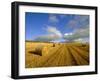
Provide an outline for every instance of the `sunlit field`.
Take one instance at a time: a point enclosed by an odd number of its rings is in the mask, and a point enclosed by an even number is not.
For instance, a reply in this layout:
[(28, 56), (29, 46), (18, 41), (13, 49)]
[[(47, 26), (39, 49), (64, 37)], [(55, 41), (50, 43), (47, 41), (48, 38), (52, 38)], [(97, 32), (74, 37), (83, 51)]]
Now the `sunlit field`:
[(89, 65), (89, 44), (87, 43), (84, 44), (80, 43), (75, 43), (77, 42), (71, 43), (50, 43), (46, 42), (48, 43), (43, 42), (45, 43), (41, 42), (28, 42), (27, 40), (25, 48), (26, 51), (25, 56), (25, 67), (28, 68), (46, 67), (54, 67), (69, 66), (76, 66)]

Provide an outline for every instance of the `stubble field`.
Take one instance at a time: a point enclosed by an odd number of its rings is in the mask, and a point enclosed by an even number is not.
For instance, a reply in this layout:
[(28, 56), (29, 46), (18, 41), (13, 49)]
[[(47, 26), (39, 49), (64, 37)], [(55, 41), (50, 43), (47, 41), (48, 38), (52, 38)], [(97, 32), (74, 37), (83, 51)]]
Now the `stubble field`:
[(27, 40), (25, 48), (26, 51), (25, 56), (25, 68), (30, 68), (45, 67), (52, 67), (71, 66), (87, 65), (89, 65), (89, 44), (73, 43), (49, 43), (29, 42)]

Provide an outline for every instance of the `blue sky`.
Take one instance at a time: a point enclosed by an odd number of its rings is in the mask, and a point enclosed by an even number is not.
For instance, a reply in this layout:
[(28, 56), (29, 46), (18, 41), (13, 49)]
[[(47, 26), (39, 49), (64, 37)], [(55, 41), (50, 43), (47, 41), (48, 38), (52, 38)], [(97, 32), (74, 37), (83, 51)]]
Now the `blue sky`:
[[(44, 13), (40, 13), (26, 12), (25, 15), (25, 34), (26, 40), (39, 41), (73, 41), (80, 40), (80, 38), (82, 42), (84, 38), (85, 40), (83, 41), (89, 41), (86, 39), (89, 39), (89, 16), (87, 15), (82, 15), (66, 14), (58, 14)], [(79, 33), (81, 33), (80, 37), (79, 34)], [(87, 34), (84, 34), (85, 33)]]

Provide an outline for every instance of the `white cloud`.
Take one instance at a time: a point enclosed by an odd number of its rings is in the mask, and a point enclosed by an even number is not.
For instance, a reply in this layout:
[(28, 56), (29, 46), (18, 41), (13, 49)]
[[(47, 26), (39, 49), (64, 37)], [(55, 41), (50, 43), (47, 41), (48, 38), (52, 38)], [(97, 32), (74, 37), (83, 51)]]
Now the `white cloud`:
[(83, 41), (83, 39), (85, 39), (84, 42), (85, 41), (87, 37), (89, 40), (89, 27), (84, 27), (86, 28), (80, 28), (75, 30), (71, 33), (65, 33), (64, 35), (64, 39), (71, 41), (75, 41), (77, 40), (80, 41), (78, 40)]
[(77, 15), (77, 17), (76, 15), (74, 19), (80, 22), (85, 22), (83, 21), (89, 20), (89, 16), (87, 15)]
[(84, 43), (89, 42), (89, 38), (78, 38), (80, 39), (76, 39), (73, 41), (78, 42)]
[(75, 20), (71, 20), (67, 23), (67, 27), (74, 28), (78, 27), (77, 24), (78, 26), (78, 22)]
[(66, 36), (74, 34), (72, 33), (65, 33), (64, 35)]
[(47, 32), (55, 35), (59, 37), (60, 39), (62, 36), (61, 32), (55, 27), (49, 26), (48, 26), (46, 30), (47, 30)]
[(77, 28), (84, 27), (87, 25), (89, 25), (89, 16), (87, 15), (74, 15), (74, 18), (68, 22), (67, 23), (67, 27), (73, 28)]
[(56, 15), (54, 15), (50, 14), (49, 17), (49, 21), (53, 23), (55, 23), (59, 22), (59, 20)]
[(61, 32), (57, 29), (56, 28), (56, 27), (49, 26), (45, 29), (47, 33), (48, 34), (40, 36), (35, 39), (35, 41), (52, 41), (57, 40), (62, 38), (62, 36)]

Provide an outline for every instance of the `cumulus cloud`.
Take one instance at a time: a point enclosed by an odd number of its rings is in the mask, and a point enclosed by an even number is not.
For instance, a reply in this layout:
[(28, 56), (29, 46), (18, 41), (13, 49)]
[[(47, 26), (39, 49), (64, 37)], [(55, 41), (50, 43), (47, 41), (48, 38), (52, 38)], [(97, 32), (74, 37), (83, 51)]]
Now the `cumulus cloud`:
[[(89, 42), (89, 16), (87, 15), (73, 15), (75, 16), (72, 15), (59, 15), (59, 18), (64, 18), (68, 16), (69, 18), (69, 16), (72, 18), (68, 21), (67, 26), (69, 31), (70, 28), (72, 28), (74, 29), (71, 29), (71, 33), (67, 33), (66, 31), (66, 33), (62, 35), (62, 33), (60, 32), (61, 31), (56, 28), (58, 27), (52, 26), (51, 27), (51, 23), (50, 24), (50, 26), (46, 25), (47, 26), (43, 29), (46, 31), (46, 34), (39, 36), (35, 38), (35, 41), (60, 41), (58, 40), (65, 41), (70, 41), (68, 42), (75, 41), (80, 41), (85, 42), (85, 41)], [(53, 14), (50, 14), (49, 17), (49, 21), (50, 23), (51, 21), (53, 26), (53, 23), (55, 23), (59, 22), (58, 16)]]
[(73, 35), (73, 33), (65, 33), (64, 36)]
[(50, 35), (45, 35), (37, 37), (35, 40), (36, 41), (50, 41), (58, 39), (58, 37), (57, 36), (53, 34), (48, 34)]
[(74, 28), (78, 27), (78, 22), (75, 20), (70, 20), (67, 25), (67, 27)]
[(73, 41), (78, 42), (85, 43), (89, 42), (89, 38), (78, 38), (80, 39), (76, 39)]
[(60, 22), (59, 21), (59, 20), (56, 15), (50, 14), (49, 17), (49, 22), (54, 23)]
[(89, 16), (87, 15), (77, 15), (75, 16), (74, 14), (74, 18), (67, 23), (67, 27), (73, 28), (77, 28), (84, 27), (87, 25), (89, 25)]
[(64, 35), (64, 39), (71, 41), (73, 41), (81, 39), (83, 40), (83, 38), (85, 42), (85, 38), (89, 38), (89, 27), (84, 27), (86, 28), (80, 28), (76, 30), (75, 30), (71, 33), (65, 33)]
[(67, 27), (70, 28), (71, 28), (72, 32), (70, 33), (65, 33), (63, 38), (69, 41), (82, 41), (82, 42), (86, 41), (90, 42), (88, 41), (89, 37), (89, 16), (87, 15), (74, 15), (73, 18), (74, 19), (72, 19), (68, 22), (67, 23)]
[(59, 37), (60, 39), (62, 36), (61, 32), (55, 27), (49, 26), (48, 26), (46, 30), (48, 33), (53, 34)]
[(62, 38), (62, 34), (61, 33), (56, 27), (49, 26), (45, 29), (47, 33), (48, 34), (40, 36), (35, 39), (35, 41), (52, 41), (57, 40)]
[(77, 17), (76, 15), (74, 19), (78, 21), (83, 23), (84, 21), (89, 20), (89, 15), (77, 15)]

